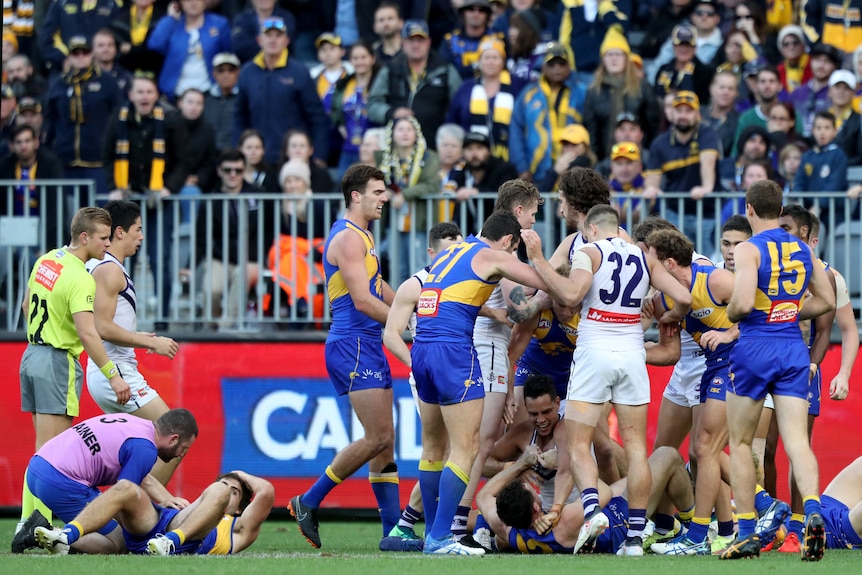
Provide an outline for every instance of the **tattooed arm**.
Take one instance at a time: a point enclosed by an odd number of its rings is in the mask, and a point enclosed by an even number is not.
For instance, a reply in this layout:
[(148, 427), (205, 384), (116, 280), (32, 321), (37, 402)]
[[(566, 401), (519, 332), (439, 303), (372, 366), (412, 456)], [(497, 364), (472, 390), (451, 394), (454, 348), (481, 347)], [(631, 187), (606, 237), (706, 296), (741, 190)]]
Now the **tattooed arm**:
[(511, 285), (503, 284), (503, 294), (506, 302), (508, 313), (508, 317), (515, 323), (523, 323), (536, 316), (541, 310), (550, 308), (552, 303), (550, 297), (543, 292), (538, 292), (528, 299), (527, 290), (533, 290), (510, 282), (506, 282)]

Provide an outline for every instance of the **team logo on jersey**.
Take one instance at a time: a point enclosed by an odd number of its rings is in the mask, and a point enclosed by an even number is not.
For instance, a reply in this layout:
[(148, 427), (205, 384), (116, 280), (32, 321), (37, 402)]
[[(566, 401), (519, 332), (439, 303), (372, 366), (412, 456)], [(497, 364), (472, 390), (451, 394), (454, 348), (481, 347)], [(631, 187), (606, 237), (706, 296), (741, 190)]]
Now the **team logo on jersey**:
[(787, 323), (795, 321), (799, 311), (798, 303), (794, 301), (774, 301), (767, 319), (767, 323)]
[(702, 308), (695, 310), (691, 310), (690, 315), (694, 318), (700, 320), (709, 316), (714, 310), (714, 308)]
[(821, 167), (820, 173), (820, 177), (825, 179), (826, 178), (830, 175), (831, 170), (830, 169), (830, 165), (826, 164)]
[(44, 260), (39, 265), (36, 272), (35, 281), (50, 291), (53, 291), (53, 288), (56, 282), (59, 278), (63, 267), (60, 263), (50, 260)]
[(541, 318), (538, 323), (537, 329), (546, 329), (550, 327), (551, 325), (551, 320), (550, 320), (546, 318)]
[(439, 302), (441, 291), (440, 289), (428, 288), (422, 291), (418, 301), (416, 310), (417, 316), (424, 317), (433, 317), (437, 316), (439, 309)]

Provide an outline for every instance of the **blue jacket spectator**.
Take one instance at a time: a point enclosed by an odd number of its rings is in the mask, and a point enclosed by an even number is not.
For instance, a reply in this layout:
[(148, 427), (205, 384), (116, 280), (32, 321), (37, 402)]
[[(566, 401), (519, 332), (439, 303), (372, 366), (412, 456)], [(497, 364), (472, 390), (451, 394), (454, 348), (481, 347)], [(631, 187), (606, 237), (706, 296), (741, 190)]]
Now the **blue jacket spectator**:
[(257, 42), (257, 37), (263, 21), (270, 17), (280, 18), (286, 23), (289, 38), (296, 38), (296, 22), (294, 16), (288, 11), (276, 5), (275, 0), (252, 0), (253, 7), (237, 16), (233, 22), (233, 27), (231, 33), (231, 42), (233, 51), (239, 58), (242, 63), (248, 62), (258, 54), (260, 47)]
[[(228, 20), (220, 15), (203, 12), (204, 3), (200, 0), (182, 0), (183, 13), (169, 11), (167, 15), (160, 20), (148, 41), (147, 47), (164, 55), (165, 61), (158, 82), (159, 91), (168, 98), (180, 95), (185, 89), (193, 87), (204, 92), (208, 91), (213, 83), (212, 62), (215, 55), (222, 52), (230, 52), (230, 30)], [(206, 70), (206, 77), (201, 73)]]
[(238, 85), (239, 89), (235, 110), (233, 142), (238, 142), (241, 133), (250, 127), (258, 130), (267, 144), (265, 158), (266, 162), (272, 165), (279, 165), (279, 144), (287, 132), (293, 129), (303, 130), (311, 135), (315, 158), (326, 160), (329, 150), (329, 121), (306, 67), (294, 59), (288, 57), (287, 45), (289, 41), (286, 25), (280, 18), (272, 18), (263, 23), (259, 37), (263, 51), (241, 69)]
[[(535, 181), (542, 181), (556, 158), (559, 144), (558, 132), (567, 125), (582, 122), (582, 113), (586, 90), (579, 84), (571, 69), (572, 53), (561, 44), (553, 44), (546, 53), (542, 76), (539, 81), (529, 84), (523, 91), (516, 102), (510, 127), (510, 160), (516, 167), (521, 177), (530, 177)], [(559, 95), (553, 103), (551, 96), (555, 89), (560, 89)]]
[(47, 68), (61, 75), (65, 59), (69, 52), (68, 44), (72, 37), (83, 36), (89, 41), (97, 31), (103, 28), (109, 28), (119, 13), (120, 5), (114, 0), (54, 0), (50, 5), (38, 32), (39, 49)]
[[(832, 141), (824, 146), (817, 146), (803, 153), (800, 168), (797, 173), (794, 188), (797, 193), (816, 192), (843, 192), (848, 189), (847, 174), (847, 155)], [(806, 207), (819, 206), (821, 213), (821, 219), (828, 218), (829, 198), (819, 198), (814, 200), (807, 199), (804, 203)], [(844, 219), (844, 198), (835, 198), (835, 215), (838, 223)]]

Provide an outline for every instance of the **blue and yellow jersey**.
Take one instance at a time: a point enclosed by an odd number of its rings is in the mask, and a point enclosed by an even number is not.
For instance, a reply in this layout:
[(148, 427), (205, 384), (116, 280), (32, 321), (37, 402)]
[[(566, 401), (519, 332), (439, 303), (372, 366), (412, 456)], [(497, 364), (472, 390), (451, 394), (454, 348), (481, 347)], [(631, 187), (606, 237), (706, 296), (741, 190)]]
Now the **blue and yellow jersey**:
[(376, 337), (382, 337), (382, 324), (356, 309), (340, 271), (338, 267), (328, 262), (327, 255), (331, 240), (340, 232), (347, 230), (359, 234), (366, 246), (365, 263), (370, 293), (382, 301), (383, 297), (381, 267), (375, 251), (373, 236), (345, 218), (333, 223), (324, 248), (323, 260), (327, 291), (332, 314), (332, 323), (328, 336), (328, 341), (350, 336), (355, 337), (361, 335)]
[(488, 245), (471, 235), (463, 242), (450, 246), (435, 258), (421, 292), (417, 307), (417, 342), (433, 343), (462, 343), (466, 341), (472, 341), (474, 326), (480, 308), (488, 299), (499, 281), (488, 281), (479, 277), (472, 269), (472, 260), (481, 249), (490, 249)]
[(555, 538), (553, 530), (545, 534), (540, 534), (534, 529), (523, 529), (511, 528), (509, 533), (508, 542), (512, 549), (516, 552), (526, 554), (571, 554), (575, 548), (565, 546), (559, 543)]
[(575, 314), (567, 323), (561, 323), (557, 318), (552, 310), (542, 310), (540, 314), (537, 327), (534, 331), (533, 336), (518, 364), (536, 373), (541, 373), (552, 377), (556, 374), (568, 373), (570, 369), (574, 350), (576, 345), (580, 314)]
[(214, 529), (209, 532), (201, 544), (196, 550), (196, 554), (228, 555), (232, 554), (233, 548), (233, 539), (232, 539), (234, 527), (237, 517), (229, 515), (225, 515)]
[(760, 251), (761, 261), (758, 271), (756, 295), (753, 309), (740, 323), (740, 339), (747, 337), (800, 337), (800, 332), (798, 316), (804, 296), (807, 290), (813, 268), (810, 249), (803, 242), (780, 228), (775, 228), (760, 233), (747, 240)]
[[(692, 298), (691, 310), (683, 319), (682, 328), (686, 330), (700, 346), (701, 335), (709, 331), (725, 331), (735, 325), (727, 318), (726, 305), (717, 301), (713, 296), (708, 285), (710, 275), (717, 267), (701, 265), (691, 263), (692, 279), (689, 287)], [(726, 358), (736, 341), (718, 345), (714, 351), (702, 346), (707, 361), (717, 358)], [(672, 309), (675, 302), (662, 293), (662, 301), (668, 309)]]

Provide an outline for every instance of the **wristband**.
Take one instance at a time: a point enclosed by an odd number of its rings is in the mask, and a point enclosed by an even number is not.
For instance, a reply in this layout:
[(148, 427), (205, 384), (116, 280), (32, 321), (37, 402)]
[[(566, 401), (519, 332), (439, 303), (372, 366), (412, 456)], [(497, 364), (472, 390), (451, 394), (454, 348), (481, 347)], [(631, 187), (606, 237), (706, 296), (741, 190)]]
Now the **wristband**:
[(113, 361), (109, 360), (106, 364), (100, 367), (100, 372), (108, 379), (110, 379), (117, 375), (118, 375), (118, 371)]
[(558, 503), (554, 503), (556, 504), (553, 504), (550, 510), (551, 513), (556, 513), (559, 515), (561, 515), (563, 504)]

